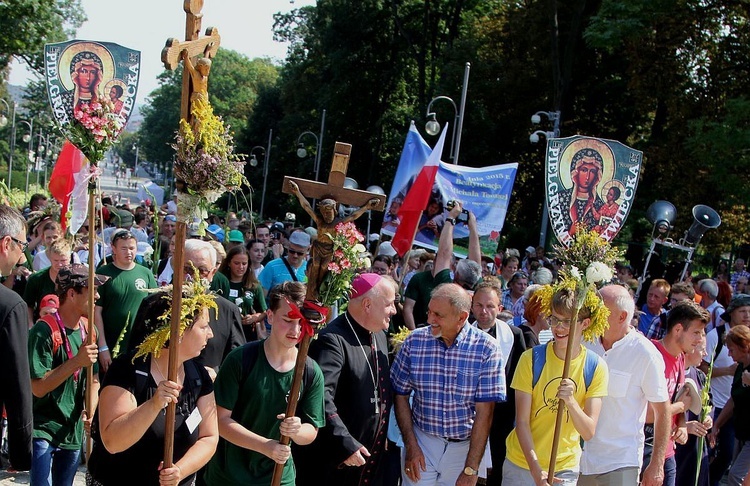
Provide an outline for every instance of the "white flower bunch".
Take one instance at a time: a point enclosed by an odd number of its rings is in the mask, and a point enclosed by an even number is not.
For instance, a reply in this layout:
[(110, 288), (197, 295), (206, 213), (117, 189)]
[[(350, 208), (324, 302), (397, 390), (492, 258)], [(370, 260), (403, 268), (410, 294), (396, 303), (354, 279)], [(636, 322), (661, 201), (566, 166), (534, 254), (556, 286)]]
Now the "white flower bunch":
[(612, 269), (605, 264), (601, 262), (595, 261), (590, 264), (586, 270), (586, 278), (587, 282), (597, 284), (597, 283), (606, 282), (610, 281), (613, 277)]

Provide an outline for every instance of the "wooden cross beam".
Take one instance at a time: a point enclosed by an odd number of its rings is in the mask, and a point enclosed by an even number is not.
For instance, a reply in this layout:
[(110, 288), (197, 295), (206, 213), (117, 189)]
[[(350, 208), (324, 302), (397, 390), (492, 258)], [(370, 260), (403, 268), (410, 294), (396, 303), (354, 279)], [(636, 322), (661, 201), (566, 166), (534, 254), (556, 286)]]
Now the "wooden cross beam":
[(288, 194), (293, 194), (289, 181), (294, 181), (299, 187), (301, 193), (307, 198), (316, 199), (332, 198), (342, 205), (363, 207), (372, 199), (378, 199), (378, 205), (372, 209), (383, 211), (386, 203), (386, 196), (361, 190), (345, 188), (344, 186), (352, 145), (336, 141), (330, 175), (327, 183), (319, 182), (285, 176), (282, 191)]
[[(175, 38), (168, 39), (161, 53), (161, 59), (166, 69), (173, 70), (179, 65), (183, 51), (187, 51), (194, 65), (200, 55), (207, 57), (214, 57), (219, 47), (221, 38), (216, 27), (209, 27), (206, 31), (206, 37), (200, 37), (200, 33), (203, 15), (201, 11), (204, 4), (204, 0), (184, 0), (183, 7), (186, 14), (186, 26), (185, 41), (181, 42)], [(186, 69), (183, 73), (183, 84), (181, 100), (181, 117), (189, 122), (191, 118), (190, 109), (190, 101), (194, 88), (189, 74)]]

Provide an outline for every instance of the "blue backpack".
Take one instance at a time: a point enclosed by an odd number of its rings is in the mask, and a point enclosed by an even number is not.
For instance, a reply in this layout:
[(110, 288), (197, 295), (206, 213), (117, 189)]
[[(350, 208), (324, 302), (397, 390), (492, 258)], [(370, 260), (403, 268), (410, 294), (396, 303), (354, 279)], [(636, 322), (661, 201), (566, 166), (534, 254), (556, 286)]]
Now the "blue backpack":
[[(534, 346), (532, 353), (532, 363), (533, 371), (532, 388), (536, 385), (540, 378), (544, 366), (546, 362), (546, 352), (547, 344)], [(588, 389), (593, 379), (599, 360), (596, 354), (588, 350), (583, 350), (586, 354), (584, 368), (584, 379), (585, 389)]]

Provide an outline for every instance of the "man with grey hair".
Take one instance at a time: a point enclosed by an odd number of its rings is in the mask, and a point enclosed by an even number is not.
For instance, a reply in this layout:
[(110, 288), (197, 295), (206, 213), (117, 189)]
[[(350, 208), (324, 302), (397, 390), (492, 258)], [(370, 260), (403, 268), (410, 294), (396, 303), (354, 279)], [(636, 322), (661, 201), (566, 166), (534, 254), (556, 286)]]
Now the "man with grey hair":
[[(231, 350), (245, 343), (241, 317), (238, 306), (226, 299), (221, 298), (215, 300), (219, 310), (209, 310), (209, 325), (213, 333), (213, 337), (208, 342), (198, 359), (206, 368), (213, 379), (215, 379), (219, 367)], [(185, 278), (192, 278), (196, 271), (201, 278), (212, 282), (217, 273), (216, 260), (216, 252), (209, 242), (194, 239), (190, 239), (185, 242), (184, 256), (185, 260), (184, 268)]]
[(644, 427), (648, 406), (654, 410), (654, 439), (651, 461), (643, 472), (642, 485), (647, 486), (659, 486), (664, 478), (664, 463), (667, 443), (670, 432), (669, 398), (664, 369), (664, 362), (659, 352), (648, 339), (631, 327), (635, 304), (627, 289), (620, 285), (608, 285), (599, 290), (603, 301), (610, 311), (609, 328), (596, 342), (586, 342), (585, 346), (602, 357), (609, 368), (608, 395), (603, 398), (595, 435), (585, 443), (580, 463), (581, 476), (578, 483), (584, 486), (621, 486), (637, 484), (642, 463), (644, 444)]
[(725, 311), (724, 307), (717, 301), (719, 291), (717, 282), (712, 279), (709, 278), (698, 281), (697, 293), (702, 297), (700, 304), (709, 313), (710, 319), (706, 327), (706, 333), (710, 332), (720, 324), (720, 317)]
[[(0, 409), (4, 406), (7, 413), (8, 450), (11, 468), (18, 470), (29, 470), (31, 466), (32, 452), (32, 399), (28, 353), (28, 322), (27, 305), (17, 293), (0, 284), (0, 365), (3, 372), (0, 375)], [(24, 254), (27, 245), (25, 221), (18, 211), (4, 204), (0, 204), (0, 276), (6, 277), (11, 275), (16, 266), (26, 261)]]
[(385, 470), (386, 431), (391, 401), (391, 393), (386, 332), (392, 316), (396, 314), (395, 301), (397, 284), (391, 277), (366, 272), (353, 280), (351, 297), (346, 312), (340, 315), (324, 328), (310, 346), (309, 354), (319, 365), (325, 378), (325, 403), (326, 427), (321, 429), (315, 442), (297, 451), (295, 462), (298, 469), (297, 482), (299, 486), (325, 484), (348, 486), (382, 483)]
[(457, 200), (450, 210), (440, 235), (437, 254), (432, 270), (418, 273), (412, 278), (405, 292), (404, 308), (403, 315), (406, 326), (410, 329), (425, 325), (427, 314), (427, 307), (432, 290), (441, 284), (453, 281), (464, 289), (471, 291), (481, 277), (481, 251), (475, 216), (470, 211), (467, 224), (469, 231), (469, 237), (468, 258), (458, 262), (452, 280), (450, 270), (454, 259), (453, 252), (453, 235), (458, 216), (462, 214), (462, 205)]
[[(397, 421), (404, 440), (402, 480), (404, 485), (475, 484), (491, 427), (495, 402), (505, 400), (506, 389), (503, 358), (497, 341), (486, 333), (467, 323), (472, 301), (470, 295), (456, 283), (449, 283), (436, 286), (429, 302), (428, 313), (429, 326), (412, 332), (405, 340), (392, 366), (391, 375)], [(408, 400), (413, 392), (413, 406)]]

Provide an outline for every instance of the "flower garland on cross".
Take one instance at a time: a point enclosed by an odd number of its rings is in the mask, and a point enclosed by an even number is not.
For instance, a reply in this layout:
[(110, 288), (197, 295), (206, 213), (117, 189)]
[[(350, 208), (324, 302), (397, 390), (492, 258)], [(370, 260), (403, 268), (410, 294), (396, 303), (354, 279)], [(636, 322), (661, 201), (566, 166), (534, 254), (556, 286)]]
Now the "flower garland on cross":
[(179, 127), (172, 145), (176, 152), (174, 167), (177, 192), (178, 218), (188, 223), (196, 219), (200, 221), (198, 231), (199, 235), (204, 235), (207, 225), (208, 209), (224, 192), (237, 190), (244, 184), (250, 186), (244, 174), (245, 155), (235, 153), (234, 139), (229, 126), (225, 126), (221, 117), (215, 115), (208, 98), (207, 85), (211, 62), (207, 57), (201, 58), (194, 67), (186, 50), (182, 56), (185, 68), (190, 74), (195, 89), (190, 99), (190, 112), (193, 118), (190, 123), (184, 118), (180, 120)]
[[(555, 246), (555, 251), (559, 260), (563, 262), (561, 277), (557, 283), (545, 286), (538, 291), (541, 299), (541, 311), (543, 315), (551, 316), (553, 297), (560, 291), (572, 291), (575, 296), (569, 336), (575, 335), (580, 311), (585, 308), (591, 322), (582, 333), (584, 339), (591, 341), (601, 336), (608, 328), (609, 311), (598, 292), (600, 287), (612, 280), (614, 273), (614, 264), (620, 257), (620, 251), (614, 248), (597, 233), (586, 229), (583, 225), (577, 225), (572, 241), (569, 246)], [(548, 473), (547, 477), (554, 477), (554, 473), (565, 403), (560, 399), (557, 415)], [(571, 358), (573, 352), (574, 340), (568, 339), (563, 370), (562, 379), (568, 378)]]

